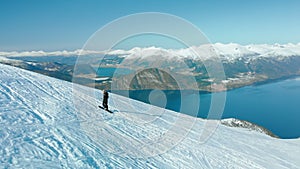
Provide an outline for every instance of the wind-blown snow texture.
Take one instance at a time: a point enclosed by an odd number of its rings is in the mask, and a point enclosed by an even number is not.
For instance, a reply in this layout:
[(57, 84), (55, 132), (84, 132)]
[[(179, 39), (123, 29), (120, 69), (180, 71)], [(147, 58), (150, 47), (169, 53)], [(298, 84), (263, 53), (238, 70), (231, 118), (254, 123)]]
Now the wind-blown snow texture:
[[(82, 104), (78, 110), (73, 102), (73, 84), (20, 69), (0, 64), (0, 168), (194, 168), (284, 168), (300, 168), (300, 139), (283, 140), (270, 137), (261, 133), (242, 128), (232, 128), (220, 125), (211, 138), (202, 145), (199, 141), (201, 131), (206, 120), (198, 119), (189, 134), (177, 145), (164, 153), (146, 158), (137, 158), (129, 155), (135, 152), (142, 152), (137, 147), (131, 146), (138, 141), (149, 138), (166, 130), (175, 118), (181, 118), (188, 122), (192, 117), (155, 107), (123, 97), (111, 94), (109, 103), (116, 101), (120, 102), (124, 105), (132, 103), (128, 106), (111, 108), (119, 110), (112, 115), (98, 108), (95, 104), (101, 104), (94, 98), (80, 93)], [(121, 149), (125, 146), (130, 153), (123, 155), (110, 152)], [(145, 128), (145, 121), (149, 120), (149, 117), (157, 119)], [(94, 128), (90, 133), (98, 133), (94, 138), (92, 134), (87, 134), (86, 130)], [(94, 92), (93, 89), (82, 87), (84, 90)], [(95, 91), (97, 95), (101, 95), (101, 91)], [(156, 112), (148, 113), (149, 108)], [(164, 115), (160, 115), (159, 111), (163, 111)], [(90, 127), (86, 122), (90, 119)], [(183, 131), (178, 128), (178, 132)], [(130, 106), (134, 108), (129, 110)], [(134, 112), (131, 110), (139, 110)]]

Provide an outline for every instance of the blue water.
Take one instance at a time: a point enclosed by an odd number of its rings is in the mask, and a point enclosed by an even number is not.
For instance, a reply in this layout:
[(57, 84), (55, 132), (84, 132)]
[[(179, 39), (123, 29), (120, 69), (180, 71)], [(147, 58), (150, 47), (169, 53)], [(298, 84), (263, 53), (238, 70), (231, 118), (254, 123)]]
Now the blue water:
[(115, 77), (129, 74), (133, 72), (134, 71), (126, 68), (122, 68), (108, 67), (99, 67), (97, 71), (97, 76), (100, 77), (111, 77), (115, 76)]
[(260, 125), (270, 130), (275, 134), (282, 138), (295, 138), (300, 137), (300, 79), (291, 79), (289, 80), (256, 86), (251, 86), (245, 87), (227, 92), (227, 98), (224, 113), (222, 118), (234, 117), (240, 119), (249, 121)]
[[(281, 138), (296, 138), (300, 137), (300, 79), (290, 79), (288, 80), (255, 86), (249, 86), (229, 91), (227, 93), (226, 101), (222, 118), (231, 118), (231, 117), (252, 122), (268, 129)], [(167, 104), (165, 108), (180, 112), (180, 105), (183, 101), (184, 106), (192, 108), (195, 104), (194, 91), (164, 91), (167, 98)], [(211, 101), (211, 94), (207, 93), (200, 93), (200, 106), (197, 117), (207, 118), (208, 113)], [(131, 91), (129, 97), (149, 103), (148, 97), (151, 91), (152, 90), (143, 90), (141, 91)], [(185, 110), (181, 113), (190, 114), (189, 110)], [(119, 91), (119, 95), (123, 93)]]

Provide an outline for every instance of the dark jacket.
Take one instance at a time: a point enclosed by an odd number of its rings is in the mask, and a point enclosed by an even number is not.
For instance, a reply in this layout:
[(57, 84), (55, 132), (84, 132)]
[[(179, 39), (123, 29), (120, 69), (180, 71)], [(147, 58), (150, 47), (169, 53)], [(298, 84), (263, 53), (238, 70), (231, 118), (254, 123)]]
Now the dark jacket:
[(103, 103), (102, 104), (104, 108), (108, 109), (108, 100), (109, 96), (107, 91), (104, 91), (103, 94)]

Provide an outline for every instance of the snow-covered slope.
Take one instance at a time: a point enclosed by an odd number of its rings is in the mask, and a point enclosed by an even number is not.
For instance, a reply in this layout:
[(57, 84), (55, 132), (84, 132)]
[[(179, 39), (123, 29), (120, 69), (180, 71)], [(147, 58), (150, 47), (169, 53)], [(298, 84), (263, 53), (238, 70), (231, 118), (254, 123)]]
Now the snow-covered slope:
[[(5, 65), (0, 64), (0, 168), (193, 168), (279, 168), (300, 168), (300, 139), (288, 140), (276, 139), (264, 134), (244, 128), (233, 128), (220, 125), (210, 138), (204, 143), (200, 142), (200, 135), (207, 120), (198, 119), (149, 105), (116, 95), (111, 93), (109, 103), (115, 111), (114, 115), (97, 108), (101, 92), (88, 88)], [(154, 142), (154, 138), (162, 138), (167, 131), (170, 141), (175, 137), (182, 137), (179, 143), (174, 145), (170, 142)], [(187, 135), (184, 134), (184, 127), (192, 121), (196, 122)], [(173, 125), (176, 119), (181, 119), (182, 125)], [(159, 151), (165, 148), (166, 151)]]

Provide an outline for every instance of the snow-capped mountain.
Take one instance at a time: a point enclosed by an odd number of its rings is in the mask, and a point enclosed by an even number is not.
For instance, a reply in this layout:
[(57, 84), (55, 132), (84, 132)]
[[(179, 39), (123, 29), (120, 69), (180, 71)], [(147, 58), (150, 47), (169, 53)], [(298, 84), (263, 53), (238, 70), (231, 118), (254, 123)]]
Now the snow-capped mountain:
[[(109, 105), (115, 114), (110, 114), (96, 106), (101, 103), (101, 91), (96, 90), (9, 66), (0, 64), (0, 168), (193, 168), (300, 168), (300, 139), (287, 140), (277, 139), (262, 133), (244, 128), (237, 128), (220, 125), (206, 142), (201, 142), (201, 133), (208, 128), (204, 127), (208, 120), (193, 117), (160, 108), (110, 93)], [(168, 141), (178, 137), (178, 145)], [(161, 143), (158, 138), (165, 138)], [(180, 124), (174, 125), (179, 120)]]
[[(279, 58), (293, 56), (300, 56), (300, 43), (296, 44), (275, 44), (271, 45), (267, 44), (260, 44), (242, 45), (234, 43), (225, 44), (219, 43), (214, 44), (209, 44), (197, 46), (193, 46), (188, 48), (180, 49), (165, 49), (157, 47), (135, 48), (127, 51), (123, 50), (122, 53), (119, 49), (118, 54), (131, 58), (143, 57), (144, 58), (154, 56), (161, 56), (169, 58), (187, 58), (199, 60), (199, 59), (203, 60), (210, 59), (213, 57), (218, 56), (223, 60), (228, 61), (243, 57), (250, 57), (254, 58), (263, 57), (270, 57)], [(111, 54), (115, 54), (115, 52), (111, 50)]]
[(177, 57), (182, 58), (205, 59), (209, 59), (216, 54), (222, 57), (225, 61), (226, 59), (230, 60), (235, 59), (241, 57), (249, 56), (254, 57), (279, 57), (300, 56), (300, 43), (296, 44), (291, 43), (285, 44), (256, 44), (242, 45), (235, 43), (221, 44), (223, 43), (216, 43), (214, 44), (205, 44), (198, 46), (194, 46), (186, 48), (178, 49), (166, 49), (158, 47), (136, 47), (129, 50), (118, 49), (114, 49), (106, 51), (93, 51), (89, 50), (79, 49), (72, 51), (54, 51), (50, 52), (40, 51), (23, 51), (19, 52), (15, 51), (11, 52), (0, 52), (0, 56), (11, 57), (17, 57), (32, 56), (36, 57), (43, 56), (67, 56), (82, 55), (80, 56), (97, 54), (116, 55), (132, 58), (145, 58), (153, 56), (160, 56), (172, 58), (176, 58)]

